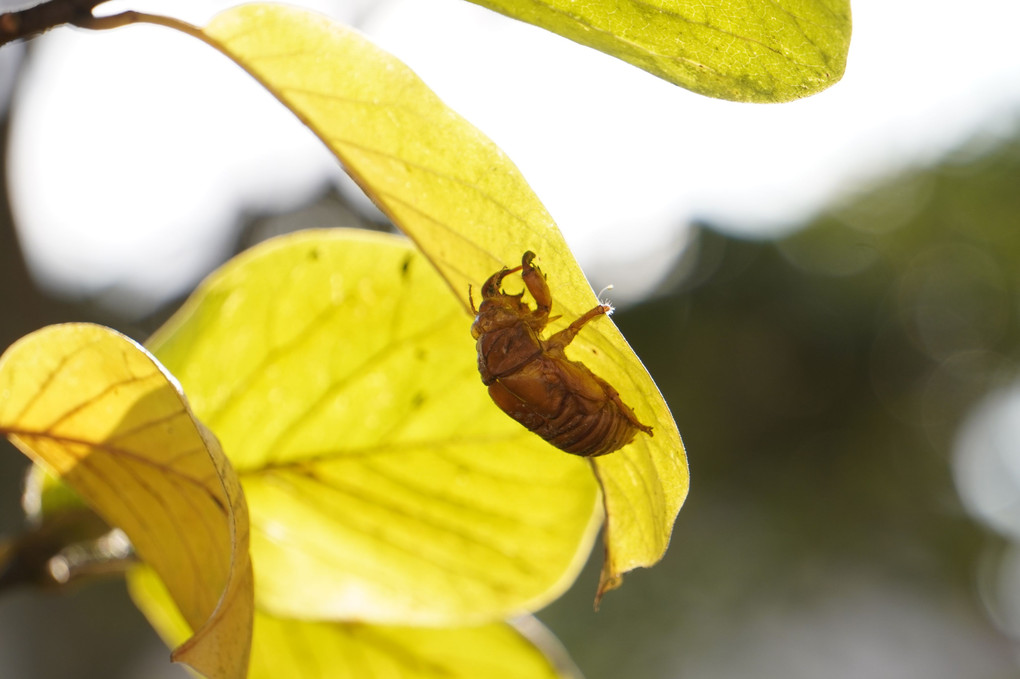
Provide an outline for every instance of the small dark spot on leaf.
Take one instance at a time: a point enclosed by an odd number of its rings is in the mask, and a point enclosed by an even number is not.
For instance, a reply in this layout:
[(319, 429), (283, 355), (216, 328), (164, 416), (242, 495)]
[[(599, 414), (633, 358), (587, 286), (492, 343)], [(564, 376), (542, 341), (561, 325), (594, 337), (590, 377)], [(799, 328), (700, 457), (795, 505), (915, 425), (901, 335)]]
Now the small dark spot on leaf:
[(414, 409), (420, 408), (424, 403), (426, 399), (425, 395), (420, 392), (416, 392), (411, 399), (411, 407)]
[(316, 247), (308, 251), (308, 258), (313, 261), (317, 261), (320, 257), (321, 253), (319, 248)]
[(416, 360), (424, 362), (427, 357), (427, 351), (421, 348), (417, 348), (415, 352), (415, 356)]
[(412, 261), (412, 257), (410, 254), (406, 256), (401, 265), (401, 273), (402, 277), (406, 278), (408, 276), (409, 270)]

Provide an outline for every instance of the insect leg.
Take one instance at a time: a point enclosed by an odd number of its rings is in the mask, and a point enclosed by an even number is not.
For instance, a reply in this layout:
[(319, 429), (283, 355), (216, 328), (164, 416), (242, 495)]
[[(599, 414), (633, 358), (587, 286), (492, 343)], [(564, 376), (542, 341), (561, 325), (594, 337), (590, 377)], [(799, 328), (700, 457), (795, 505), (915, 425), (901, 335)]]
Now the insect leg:
[(586, 323), (599, 316), (604, 315), (610, 311), (611, 307), (608, 305), (598, 305), (584, 314), (572, 323), (566, 328), (556, 333), (544, 342), (547, 348), (557, 348), (561, 349), (567, 346), (574, 338)]
[(653, 437), (653, 431), (652, 427), (644, 424), (639, 420), (631, 408), (624, 403), (616, 390), (607, 383), (603, 382), (603, 387), (607, 395), (616, 405), (618, 409), (633, 426), (648, 435)]
[(512, 269), (505, 268), (505, 267), (488, 278), (482, 287), (482, 294), (483, 300), (491, 298), (501, 294), (500, 288), (503, 279), (507, 276), (521, 270), (521, 265)]
[(537, 306), (535, 314), (543, 319), (547, 318), (552, 306), (552, 295), (544, 276), (538, 267), (532, 264), (536, 254), (528, 250), (522, 257), (522, 279), (535, 301)]

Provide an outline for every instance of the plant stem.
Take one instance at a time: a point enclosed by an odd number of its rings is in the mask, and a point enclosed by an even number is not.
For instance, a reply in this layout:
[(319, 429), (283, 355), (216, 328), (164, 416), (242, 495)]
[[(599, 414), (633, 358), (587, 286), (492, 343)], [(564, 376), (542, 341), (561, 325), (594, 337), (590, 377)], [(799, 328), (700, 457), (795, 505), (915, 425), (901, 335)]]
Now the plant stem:
[(49, 0), (49, 1), (26, 9), (0, 14), (0, 45), (38, 35), (54, 27), (66, 24), (76, 24), (80, 21), (92, 18), (94, 8), (107, 0)]
[(110, 29), (138, 23), (147, 23), (168, 27), (208, 42), (200, 29), (186, 22), (168, 17), (133, 11), (127, 11), (109, 16), (98, 17), (93, 14), (94, 9), (108, 0), (50, 0), (41, 4), (22, 10), (0, 14), (0, 46), (16, 40), (31, 38), (58, 26), (67, 24), (87, 29), (100, 30)]
[(165, 16), (151, 14), (135, 11), (126, 11), (111, 16), (97, 17), (90, 15), (76, 21), (74, 25), (84, 28), (96, 30), (107, 30), (134, 24), (144, 23), (158, 25), (173, 29), (182, 32), (205, 42), (209, 42), (202, 31), (197, 27), (184, 21)]

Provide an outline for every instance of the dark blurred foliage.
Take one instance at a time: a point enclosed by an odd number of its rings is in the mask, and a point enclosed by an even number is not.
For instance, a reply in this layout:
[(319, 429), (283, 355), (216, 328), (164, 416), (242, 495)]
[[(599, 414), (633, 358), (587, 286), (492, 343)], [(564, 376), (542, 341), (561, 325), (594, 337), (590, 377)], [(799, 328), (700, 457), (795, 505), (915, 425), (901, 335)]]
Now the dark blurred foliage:
[(991, 538), (965, 514), (955, 493), (950, 462), (956, 427), (981, 395), (1016, 378), (1020, 339), (1020, 140), (1013, 139), (977, 158), (969, 150), (932, 168), (889, 180), (817, 218), (806, 229), (778, 242), (739, 241), (704, 230), (678, 267), (679, 287), (617, 316), (616, 320), (662, 389), (682, 432), (691, 463), (691, 495), (678, 520), (668, 556), (656, 570), (631, 575), (622, 590), (608, 595), (598, 616), (578, 616), (593, 591), (593, 573), (543, 615), (577, 657), (589, 679), (615, 677), (1018, 676), (1010, 645), (985, 619), (975, 588), (975, 572)]
[[(958, 424), (980, 396), (1016, 377), (1020, 324), (1020, 139), (959, 153), (937, 167), (893, 178), (829, 211), (791, 237), (773, 242), (738, 241), (704, 228), (678, 265), (672, 284), (655, 298), (618, 314), (616, 320), (659, 384), (676, 418), (691, 457), (692, 487), (665, 561), (653, 571), (630, 574), (623, 589), (608, 595), (599, 614), (590, 612), (598, 565), (595, 557), (570, 593), (542, 614), (591, 679), (615, 677), (994, 677), (1019, 675), (1011, 643), (987, 621), (974, 586), (979, 559), (996, 541), (965, 514), (955, 493), (949, 461)], [(21, 665), (19, 678), (114, 676), (118, 650), (153, 641), (128, 605), (120, 588), (109, 584), (72, 594), (69, 604), (25, 590), (0, 597), (0, 646), (37, 644), (38, 664)], [(98, 320), (142, 338), (151, 327), (122, 323), (89, 309), (49, 300), (33, 288), (18, 251), (6, 204), (0, 205), (0, 346), (51, 321)], [(0, 533), (15, 530), (22, 458), (5, 443), (0, 460)]]

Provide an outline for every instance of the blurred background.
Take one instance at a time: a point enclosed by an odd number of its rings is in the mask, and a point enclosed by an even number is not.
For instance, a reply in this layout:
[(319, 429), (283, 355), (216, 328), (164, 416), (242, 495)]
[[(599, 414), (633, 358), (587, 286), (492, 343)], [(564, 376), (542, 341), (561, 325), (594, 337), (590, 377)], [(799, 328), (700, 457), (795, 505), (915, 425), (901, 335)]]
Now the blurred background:
[[(320, 0), (304, 4), (356, 25), (410, 64), (451, 105), (498, 142), (519, 165), (564, 231), (596, 290), (612, 282), (617, 322), (663, 391), (687, 444), (693, 483), (663, 564), (633, 575), (592, 614), (598, 553), (570, 592), (539, 615), (558, 635), (588, 678), (1019, 677), (1020, 664), (1020, 54), (1014, 47), (1020, 4), (1007, 0), (861, 2), (854, 4), (854, 36), (845, 80), (820, 95), (790, 104), (757, 106), (705, 100), (592, 51), (458, 0)], [(48, 322), (100, 321), (143, 340), (203, 276), (233, 253), (269, 235), (308, 226), (385, 226), (310, 134), (252, 83), (202, 45), (164, 30), (137, 27), (102, 34), (60, 29), (30, 44), (0, 48), (0, 96), (5, 113), (0, 236), (0, 348)], [(0, 678), (182, 677), (117, 582), (110, 581), (57, 595), (22, 588), (0, 595)], [(0, 456), (0, 535), (18, 531), (24, 458), (4, 442)], [(119, 2), (202, 22), (224, 2)]]

